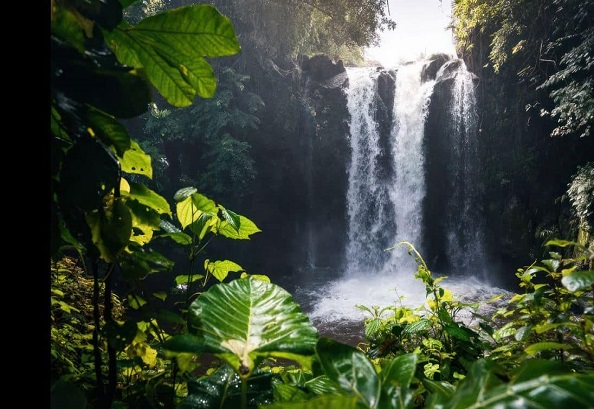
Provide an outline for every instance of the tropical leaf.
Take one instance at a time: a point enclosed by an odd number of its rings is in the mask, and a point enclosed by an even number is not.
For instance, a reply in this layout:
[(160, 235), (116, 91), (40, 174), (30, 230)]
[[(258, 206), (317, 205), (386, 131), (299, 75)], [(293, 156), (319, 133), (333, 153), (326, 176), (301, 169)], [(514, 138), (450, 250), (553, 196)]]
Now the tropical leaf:
[(130, 198), (135, 200), (141, 204), (150, 208), (157, 212), (159, 214), (166, 214), (170, 216), (172, 215), (169, 204), (166, 199), (149, 188), (142, 184), (128, 181), (130, 188), (128, 194)]
[(132, 215), (129, 209), (121, 198), (113, 198), (112, 206), (106, 206), (103, 212), (96, 211), (86, 214), (86, 220), (91, 230), (92, 238), (93, 242), (100, 252), (102, 259), (107, 262), (114, 262), (119, 253), (128, 245), (132, 234)]
[(219, 234), (225, 237), (233, 239), (250, 239), (250, 236), (261, 231), (256, 225), (256, 224), (249, 219), (243, 216), (239, 215), (239, 230), (236, 230), (233, 224), (225, 221), (221, 223), (221, 225), (218, 230)]
[(572, 246), (576, 245), (579, 246), (579, 243), (573, 241), (558, 239), (552, 239), (547, 241), (544, 245), (547, 246), (556, 246), (563, 247)]
[(221, 210), (222, 218), (228, 222), (235, 231), (239, 232), (241, 220), (241, 216), (236, 213), (221, 206), (219, 206)]
[[(192, 379), (188, 381), (188, 392), (187, 396), (178, 407), (180, 409), (207, 409), (211, 408), (230, 409), (234, 409), (242, 407), (241, 385), (242, 381), (234, 372), (232, 368), (227, 365), (221, 365), (212, 375), (196, 379)], [(247, 407), (254, 408), (270, 403), (273, 399), (272, 392), (272, 373), (257, 373), (245, 381), (247, 384), (247, 393), (246, 397), (247, 403)]]
[(247, 377), (264, 358), (271, 357), (287, 358), (308, 365), (318, 337), (317, 330), (311, 324), (299, 305), (295, 303), (289, 293), (277, 285), (250, 278), (245, 278), (226, 283), (216, 284), (192, 303), (189, 310), (189, 330), (201, 338), (206, 348), (228, 362), (240, 376)]
[(574, 271), (569, 274), (562, 277), (561, 281), (563, 285), (568, 291), (575, 292), (580, 290), (584, 290), (591, 289), (594, 282), (594, 270), (588, 270), (586, 271)]
[(132, 216), (132, 231), (133, 233), (130, 240), (141, 245), (147, 244), (152, 239), (154, 231), (159, 229), (160, 223), (160, 219), (159, 214), (149, 207), (143, 205), (134, 200), (126, 201), (126, 204)]
[[(187, 196), (182, 200), (176, 202), (176, 211), (177, 217), (183, 229), (198, 220), (203, 213), (207, 214), (207, 215), (216, 217), (217, 209), (215, 202), (205, 196), (198, 193), (192, 193), (191, 195)], [(180, 197), (177, 194), (176, 197)]]
[(207, 4), (201, 4), (169, 10), (147, 18), (133, 27), (123, 23), (110, 32), (104, 31), (105, 40), (121, 62), (125, 65), (144, 69), (149, 79), (170, 104), (183, 108), (191, 104), (196, 95), (206, 98), (213, 97), (216, 85), (212, 69), (204, 57), (216, 57), (232, 55), (241, 51), (232, 24), (228, 18), (220, 14), (214, 6)]
[(174, 199), (176, 203), (184, 200), (188, 197), (197, 192), (197, 189), (193, 187), (185, 187), (187, 188), (182, 188), (177, 191), (174, 195)]
[(339, 385), (328, 377), (327, 375), (321, 375), (313, 378), (305, 382), (304, 386), (311, 392), (316, 395), (322, 395), (326, 394), (339, 395), (341, 392)]
[(131, 140), (130, 148), (124, 152), (123, 156), (119, 157), (119, 160), (122, 171), (132, 174), (137, 174), (145, 176), (152, 179), (153, 172), (151, 162), (151, 157), (145, 153), (137, 142)]
[(432, 324), (431, 320), (425, 319), (421, 319), (421, 320), (408, 324), (403, 331), (403, 334), (407, 334), (408, 335), (420, 332), (432, 326)]
[(220, 282), (224, 281), (230, 272), (239, 272), (244, 270), (240, 265), (228, 260), (218, 261), (211, 261), (207, 259), (204, 263), (204, 268), (209, 272)]
[(386, 368), (381, 373), (381, 381), (382, 387), (380, 401), (377, 407), (379, 409), (408, 409), (413, 407), (413, 391), (410, 385), (413, 379), (418, 359), (416, 354), (412, 353), (395, 357)]
[(460, 384), (451, 399), (429, 404), (428, 409), (442, 408), (453, 409), (485, 409), (508, 408), (590, 408), (594, 399), (594, 375), (590, 373), (577, 373), (558, 362), (545, 360), (532, 359), (523, 362), (516, 372), (512, 373), (511, 380), (505, 383), (498, 379), (491, 365), (485, 360), (479, 360), (472, 366), (467, 376)]
[(352, 346), (338, 342), (329, 338), (321, 337), (316, 346), (316, 352), (322, 367), (326, 375), (332, 380), (339, 384), (343, 391), (348, 395), (354, 395), (358, 397), (361, 404), (368, 408), (375, 408), (380, 398), (381, 384), (379, 378), (374, 366), (364, 353)]
[(326, 395), (324, 396), (319, 396), (308, 400), (295, 402), (285, 402), (275, 403), (266, 406), (266, 408), (275, 409), (356, 409), (361, 407), (356, 396), (334, 395)]
[(191, 275), (179, 275), (175, 277), (175, 283), (178, 285), (183, 285), (192, 283), (201, 279), (205, 276), (204, 275), (198, 274), (193, 274)]
[(108, 146), (112, 146), (114, 151), (118, 156), (122, 157), (126, 151), (131, 147), (131, 141), (128, 133), (125, 127), (114, 117), (96, 109), (92, 106), (88, 107), (87, 117), (93, 130), (95, 135), (100, 139)]
[(192, 242), (192, 238), (188, 234), (181, 232), (177, 232), (179, 233), (167, 233), (159, 235), (158, 237), (164, 237), (162, 238), (168, 237), (178, 244), (185, 245), (190, 245)]
[(539, 352), (551, 350), (567, 350), (572, 348), (572, 345), (563, 343), (553, 342), (540, 342), (531, 345), (525, 348), (525, 352), (529, 355), (533, 355)]

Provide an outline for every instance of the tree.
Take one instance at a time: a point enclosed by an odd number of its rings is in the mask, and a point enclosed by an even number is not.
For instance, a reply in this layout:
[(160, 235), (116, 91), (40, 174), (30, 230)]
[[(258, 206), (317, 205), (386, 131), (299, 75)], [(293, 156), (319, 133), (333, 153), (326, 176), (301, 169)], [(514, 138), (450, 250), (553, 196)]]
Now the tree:
[(480, 33), (490, 38), (489, 61), (496, 73), (506, 64), (514, 67), (520, 80), (525, 81), (536, 91), (542, 90), (548, 93), (550, 101), (539, 98), (533, 103), (527, 105), (527, 109), (537, 109), (542, 116), (549, 116), (558, 122), (551, 132), (551, 136), (565, 136), (574, 135), (582, 137), (590, 136), (594, 115), (594, 95), (593, 91), (594, 57), (590, 51), (594, 46), (594, 30), (592, 26), (594, 15), (594, 5), (590, 2), (583, 2), (576, 0), (533, 1), (523, 0), (456, 0), (454, 14), (456, 19), (455, 32), (459, 41), (458, 46), (461, 52), (468, 51), (477, 44), (476, 37)]
[[(196, 97), (209, 98), (214, 95), (216, 83), (212, 68), (206, 59), (236, 54), (241, 50), (231, 22), (211, 5), (188, 6), (151, 16), (134, 25), (128, 24), (122, 17), (123, 9), (135, 0), (51, 0), (51, 200), (51, 256), (54, 261), (69, 250), (76, 250), (86, 262), (85, 266), (94, 278), (94, 333), (97, 407), (109, 407), (114, 398), (116, 382), (116, 353), (121, 344), (136, 333), (136, 323), (132, 326), (113, 321), (111, 297), (114, 274), (123, 280), (141, 279), (152, 273), (169, 270), (172, 265), (169, 260), (148, 248), (154, 232), (159, 230), (162, 217), (169, 217), (173, 214), (166, 199), (140, 182), (132, 181), (131, 175), (152, 178), (151, 159), (129, 135), (119, 120), (137, 116), (145, 112), (152, 101), (152, 87), (156, 88), (171, 105), (180, 107), (189, 106)], [(105, 382), (101, 349), (105, 346), (108, 352), (108, 374)], [(104, 282), (104, 310), (99, 309), (99, 281)]]

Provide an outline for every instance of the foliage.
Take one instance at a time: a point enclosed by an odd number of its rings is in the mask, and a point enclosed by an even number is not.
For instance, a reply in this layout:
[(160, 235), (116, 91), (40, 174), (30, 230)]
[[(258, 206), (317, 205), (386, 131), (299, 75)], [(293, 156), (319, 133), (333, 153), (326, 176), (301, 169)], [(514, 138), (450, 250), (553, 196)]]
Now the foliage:
[[(400, 346), (395, 342), (378, 357), (380, 349), (358, 348), (320, 336), (289, 293), (280, 287), (258, 277), (245, 275), (227, 283), (221, 280), (193, 300), (190, 306), (187, 330), (159, 343), (165, 355), (160, 358), (165, 369), (150, 382), (132, 378), (128, 384), (137, 402), (150, 391), (153, 396), (169, 388), (176, 398), (160, 395), (159, 404), (164, 407), (199, 408), (256, 408), (264, 404), (273, 408), (488, 408), (507, 407), (520, 400), (547, 407), (547, 402), (555, 402), (556, 407), (582, 407), (592, 400), (593, 362), (592, 271), (576, 269), (581, 259), (563, 259), (551, 251), (552, 258), (518, 272), (518, 276), (527, 290), (526, 294), (516, 296), (492, 318), (481, 316), (482, 324), (476, 331), (455, 319), (460, 308), (473, 308), (450, 299), (431, 274), (422, 258), (411, 244), (403, 241), (419, 263), (416, 277), (425, 283), (427, 291), (427, 307), (416, 310), (394, 308), (394, 317), (381, 318), (388, 309), (363, 309), (373, 313), (373, 317), (365, 322), (370, 345), (378, 345), (390, 338), (404, 341)], [(191, 187), (177, 196), (181, 209), (192, 202), (202, 203), (199, 208), (208, 209), (206, 204)], [(200, 361), (209, 354), (218, 357), (223, 363), (202, 374), (195, 373)], [(180, 223), (185, 226), (198, 222), (189, 230), (198, 232), (200, 213), (180, 211)], [(161, 375), (175, 368), (178, 377), (176, 386)], [(534, 284), (538, 273), (544, 273), (552, 284)], [(578, 245), (573, 242), (555, 240), (547, 245), (563, 247)], [(184, 234), (170, 234), (172, 239), (181, 240)], [(399, 313), (408, 320), (394, 319)], [(484, 342), (486, 336), (491, 336), (491, 343)]]
[(591, 162), (578, 169), (571, 182), (568, 187), (567, 194), (574, 210), (580, 223), (580, 227), (587, 231), (594, 232), (594, 203), (591, 199), (594, 195), (594, 163)]
[[(321, 0), (310, 0), (303, 2), (292, 0), (271, 1), (267, 0), (245, 0), (237, 2), (216, 1), (217, 6), (236, 23), (237, 32), (241, 34), (243, 47), (253, 51), (252, 56), (260, 61), (263, 68), (269, 66), (267, 58), (277, 62), (285, 56), (295, 57), (299, 54), (335, 53), (375, 45), (379, 39), (378, 31), (395, 28), (395, 24), (389, 17), (388, 1), (382, 0), (341, 0), (337, 1)], [(289, 12), (291, 19), (285, 18)]]
[(183, 288), (186, 294), (184, 304), (187, 308), (199, 291), (207, 287), (210, 278), (214, 277), (219, 283), (225, 281), (231, 272), (247, 274), (241, 266), (229, 260), (217, 260), (203, 259), (204, 274), (195, 272), (195, 265), (198, 257), (203, 256), (206, 248), (213, 238), (217, 236), (240, 240), (249, 240), (250, 236), (261, 231), (251, 220), (230, 210), (199, 193), (196, 188), (186, 187), (178, 191), (174, 198), (176, 202), (176, 217), (181, 229), (173, 224), (165, 221), (161, 223), (164, 232), (157, 238), (171, 240), (178, 245), (184, 246), (188, 248), (187, 258), (190, 264), (189, 270), (184, 274), (175, 275), (175, 283), (178, 288)]
[(590, 136), (594, 116), (594, 98), (592, 94), (592, 70), (594, 58), (591, 52), (594, 42), (594, 30), (591, 25), (593, 9), (591, 3), (574, 0), (535, 1), (529, 0), (455, 0), (454, 16), (456, 20), (455, 29), (459, 49), (463, 52), (470, 50), (476, 40), (476, 34), (480, 33), (490, 39), (489, 60), (495, 72), (499, 72), (504, 65), (511, 65), (521, 79), (526, 80), (534, 89), (547, 91), (551, 101), (540, 98), (535, 102), (527, 105), (527, 109), (537, 108), (542, 116), (549, 116), (558, 121), (550, 136), (576, 135), (582, 137)]
[[(457, 312), (469, 306), (455, 302), (433, 277), (419, 254), (409, 245), (419, 264), (416, 276), (426, 284), (428, 306), (419, 317), (412, 310), (394, 309), (398, 319), (384, 322), (379, 309), (373, 309), (373, 327), (366, 331), (375, 344), (390, 347), (372, 353), (319, 336), (288, 292), (263, 277), (250, 275), (230, 260), (203, 260), (205, 275), (195, 273), (194, 264), (215, 236), (244, 240), (261, 230), (250, 220), (218, 204), (192, 186), (176, 191), (174, 212), (166, 199), (141, 182), (153, 176), (152, 158), (129, 135), (118, 119), (140, 116), (152, 102), (152, 86), (174, 107), (188, 107), (196, 97), (213, 97), (216, 85), (213, 69), (205, 59), (239, 53), (239, 45), (230, 21), (210, 5), (190, 6), (157, 13), (132, 24), (122, 19), (123, 8), (134, 1), (52, 1), (51, 199), (52, 219), (52, 260), (61, 260), (52, 271), (52, 358), (57, 379), (52, 379), (52, 403), (57, 407), (66, 402), (73, 407), (243, 407), (319, 407), (332, 408), (497, 407), (517, 403), (516, 399), (553, 399), (562, 407), (591, 401), (592, 363), (592, 271), (578, 268), (578, 259), (563, 259), (558, 253), (522, 272), (521, 278), (528, 291), (502, 314), (511, 319), (517, 342), (512, 348), (488, 351), (479, 333), (456, 321)], [(152, 274), (173, 272), (173, 262), (150, 248), (158, 237), (187, 247), (190, 272), (175, 277), (175, 283), (188, 288), (181, 313), (155, 307), (157, 300), (166, 301), (167, 294), (143, 286)], [(331, 4), (316, 2), (297, 9), (329, 15), (323, 4), (338, 12), (348, 1)], [(210, 354), (224, 361), (215, 371), (199, 374), (201, 359)], [(353, 42), (365, 43), (368, 32), (348, 31), (350, 21), (361, 22), (356, 14), (341, 21)], [(84, 279), (73, 280), (82, 273), (61, 257), (72, 249), (85, 264)], [(503, 329), (483, 328), (495, 341), (508, 339)], [(249, 24), (271, 18), (255, 7)], [(127, 297), (120, 303), (112, 291), (115, 283)], [(533, 283), (536, 273), (544, 273), (547, 283)], [(407, 336), (401, 346), (385, 339)], [(532, 312), (530, 327), (518, 320)], [(298, 363), (298, 367), (282, 365), (283, 359)], [(232, 273), (241, 273), (240, 278), (226, 282)], [(576, 243), (559, 241), (550, 244), (568, 246)], [(591, 248), (582, 251), (591, 260)], [(209, 278), (219, 281), (208, 288)]]
[[(89, 389), (93, 386), (93, 360), (92, 356), (93, 346), (92, 340), (93, 324), (93, 280), (85, 276), (82, 268), (74, 257), (67, 257), (52, 264), (51, 273), (50, 322), (51, 326), (50, 347), (50, 365), (52, 376), (66, 381), (75, 383)], [(119, 320), (123, 318), (125, 311), (122, 303), (116, 295), (112, 295), (112, 302), (114, 306), (112, 312), (114, 319)], [(102, 289), (99, 294), (102, 298), (106, 292)], [(101, 350), (106, 351), (105, 344)]]
[(560, 363), (546, 360), (529, 360), (522, 362), (520, 366), (509, 373), (509, 379), (501, 379), (499, 372), (492, 362), (482, 359), (474, 363), (470, 369), (468, 376), (462, 380), (453, 393), (443, 389), (436, 389), (436, 393), (431, 398), (431, 402), (425, 407), (429, 409), (446, 408), (450, 409), (485, 408), (530, 408), (534, 407), (549, 408), (590, 407), (594, 397), (594, 393), (589, 385), (594, 381), (593, 373), (574, 373)]
[(256, 175), (253, 158), (249, 154), (250, 146), (247, 141), (250, 137), (250, 131), (257, 130), (260, 122), (256, 115), (263, 105), (262, 100), (256, 95), (248, 91), (245, 84), (250, 79), (225, 66), (217, 71), (217, 82), (218, 86), (216, 94), (211, 98), (198, 101), (190, 107), (182, 109), (170, 108), (160, 109), (155, 103), (145, 116), (144, 135), (139, 141), (141, 146), (148, 152), (152, 152), (155, 158), (159, 158), (155, 181), (162, 189), (177, 190), (185, 184), (193, 185), (206, 194), (227, 201), (246, 195), (250, 191), (249, 185)]
[[(122, 19), (122, 7), (134, 1), (120, 2), (116, 0), (83, 2), (70, 2), (51, 0), (51, 41), (52, 53), (51, 76), (51, 161), (52, 258), (58, 260), (66, 249), (73, 249), (80, 254), (93, 278), (93, 332), (92, 337), (95, 380), (92, 402), (99, 407), (108, 407), (119, 398), (123, 399), (140, 391), (142, 399), (161, 401), (162, 390), (171, 399), (171, 388), (163, 383), (163, 372), (157, 370), (157, 352), (149, 343), (162, 340), (168, 336), (151, 314), (123, 322), (116, 321), (112, 299), (113, 276), (133, 286), (153, 273), (170, 271), (173, 263), (147, 246), (160, 226), (161, 217), (172, 216), (169, 205), (164, 198), (130, 176), (152, 178), (151, 159), (129, 135), (117, 118), (129, 118), (142, 114), (151, 102), (151, 86), (155, 87), (171, 105), (182, 107), (190, 105), (196, 96), (208, 98), (213, 96), (216, 86), (212, 68), (205, 59), (235, 54), (241, 50), (230, 21), (210, 5), (189, 6), (157, 14), (131, 25)], [(141, 310), (146, 303), (144, 299), (130, 293), (129, 308)], [(100, 311), (99, 280), (105, 284), (104, 308)], [(118, 390), (119, 376), (124, 377), (126, 384), (137, 388)], [(107, 350), (107, 370), (104, 366), (105, 357), (101, 350), (104, 344)], [(124, 354), (128, 358), (116, 363)]]
[[(365, 319), (365, 335), (368, 342), (365, 349), (368, 355), (380, 362), (408, 353), (418, 353), (418, 370), (426, 380), (454, 384), (464, 377), (472, 363), (483, 356), (489, 345), (485, 340), (483, 329), (470, 327), (456, 317), (463, 309), (475, 315), (478, 304), (467, 304), (454, 300), (451, 292), (438, 284), (447, 277), (434, 278), (423, 259), (411, 243), (401, 242), (389, 250), (405, 245), (417, 263), (418, 268), (415, 277), (425, 284), (427, 301), (425, 305), (415, 308), (400, 306), (374, 307), (370, 308), (362, 305), (356, 305), (359, 309), (371, 313), (373, 317)], [(416, 396), (416, 400), (423, 401), (429, 391), (419, 389)]]
[(503, 325), (491, 334), (497, 345), (489, 353), (491, 360), (499, 362), (508, 367), (513, 367), (532, 356), (563, 362), (576, 369), (591, 368), (594, 364), (594, 303), (592, 299), (592, 293), (594, 281), (594, 271), (585, 269), (582, 261), (594, 259), (594, 248), (587, 249), (576, 242), (553, 240), (546, 243), (546, 246), (582, 248), (582, 255), (576, 258), (563, 258), (561, 254), (553, 251), (549, 252), (550, 258), (534, 264), (524, 269), (519, 269), (516, 274), (525, 293), (515, 295), (507, 306), (498, 310), (493, 319), (501, 318)]
[[(121, 20), (121, 7), (117, 1), (104, 6), (106, 14), (111, 12), (110, 19), (96, 21), (84, 16), (84, 11), (52, 1), (52, 44), (53, 48), (52, 71), (52, 171), (52, 187), (55, 223), (53, 233), (69, 229), (72, 237), (63, 232), (63, 240), (72, 244), (74, 239), (90, 251), (94, 247), (102, 259), (109, 262), (135, 255), (127, 245), (135, 240), (135, 230), (141, 229), (145, 235), (159, 228), (152, 221), (170, 213), (169, 205), (159, 195), (147, 191), (135, 183), (129, 191), (121, 190), (122, 172), (152, 177), (150, 159), (129, 136), (116, 117), (130, 117), (144, 112), (150, 102), (149, 81), (158, 88), (173, 105), (187, 106), (196, 95), (211, 97), (214, 92), (214, 77), (204, 57), (232, 54), (240, 50), (230, 22), (210, 6), (195, 6), (153, 16), (132, 27)], [(136, 206), (140, 203), (147, 207), (148, 214), (140, 215)], [(187, 65), (178, 60), (179, 55), (191, 60), (193, 65)], [(181, 25), (174, 20), (186, 20), (192, 24)], [(92, 90), (85, 83), (98, 88)], [(94, 40), (90, 46), (84, 42)], [(83, 33), (92, 38), (86, 40)], [(109, 52), (107, 44), (115, 54)]]

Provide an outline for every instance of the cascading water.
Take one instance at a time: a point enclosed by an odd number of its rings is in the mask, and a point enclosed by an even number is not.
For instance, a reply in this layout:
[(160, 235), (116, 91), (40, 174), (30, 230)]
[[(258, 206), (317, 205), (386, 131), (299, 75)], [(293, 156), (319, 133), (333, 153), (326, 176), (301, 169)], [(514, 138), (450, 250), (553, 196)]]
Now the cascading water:
[[(395, 140), (393, 158), (395, 169), (395, 179), (393, 189), (389, 192), (395, 210), (396, 230), (394, 237), (394, 242), (408, 241), (414, 245), (418, 250), (422, 250), (421, 233), (423, 225), (422, 214), (420, 210), (425, 193), (424, 161), (423, 146), (424, 128), (428, 105), (435, 81), (432, 80), (422, 83), (421, 78), (421, 70), (424, 62), (419, 62), (400, 67), (397, 73), (395, 104), (395, 121), (393, 135)], [(414, 270), (416, 266), (410, 256), (402, 251), (398, 252), (393, 251), (388, 270), (393, 271), (404, 266)]]
[(348, 72), (350, 85), (347, 93), (348, 109), (351, 117), (350, 126), (351, 156), (349, 174), (349, 186), (347, 196), (349, 224), (348, 240), (346, 252), (347, 268), (347, 275), (353, 277), (366, 272), (383, 270), (383, 266), (388, 257), (383, 250), (391, 244), (395, 223), (394, 210), (390, 198), (390, 184), (386, 176), (387, 170), (381, 163), (380, 156), (382, 148), (380, 142), (380, 131), (375, 117), (378, 101), (377, 70), (366, 68), (350, 68)]
[[(323, 326), (330, 332), (337, 331), (345, 336), (344, 322), (361, 322), (366, 315), (355, 306), (362, 305), (367, 307), (396, 305), (419, 306), (425, 302), (425, 285), (415, 277), (417, 265), (406, 244), (386, 251), (397, 243), (409, 242), (425, 257), (424, 240), (440, 241), (445, 244), (449, 264), (460, 270), (469, 271), (479, 266), (484, 256), (477, 183), (477, 119), (472, 78), (460, 60), (451, 60), (431, 78), (424, 74), (425, 61), (406, 64), (391, 72), (395, 81), (392, 120), (387, 132), (378, 120), (380, 105), (384, 102), (378, 89), (378, 79), (382, 71), (375, 68), (347, 68), (350, 86), (346, 90), (350, 121), (350, 136), (351, 152), (347, 200), (349, 227), (346, 255), (347, 266), (343, 277), (331, 283), (317, 283), (311, 295), (309, 316), (314, 322)], [(447, 126), (434, 136), (447, 149), (445, 162), (448, 169), (437, 168), (443, 173), (437, 180), (426, 180), (427, 170), (426, 122), (432, 99), (437, 91), (437, 83), (449, 102), (446, 110), (437, 117), (447, 117)], [(437, 204), (443, 228), (437, 229), (425, 224), (423, 208), (427, 205), (426, 188), (428, 182), (441, 185), (439, 192), (445, 192), (445, 200)], [(492, 291), (480, 284), (484, 277), (475, 275), (476, 280), (466, 277), (461, 281), (449, 280), (444, 286), (456, 293), (471, 297)], [(438, 273), (429, 265), (434, 274)]]
[[(456, 71), (452, 88), (452, 99), (449, 109), (449, 114), (452, 130), (450, 143), (452, 156), (450, 163), (452, 176), (455, 182), (452, 187), (451, 196), (446, 206), (447, 222), (447, 250), (452, 268), (463, 275), (476, 277), (487, 282), (485, 262), (486, 256), (483, 246), (484, 240), (484, 232), (482, 224), (478, 186), (479, 164), (478, 159), (478, 143), (477, 132), (478, 116), (476, 109), (475, 87), (472, 76), (462, 61), (452, 61), (460, 65)], [(447, 64), (442, 67), (443, 72), (447, 69)]]
[[(411, 257), (398, 251), (385, 252), (387, 248), (401, 241), (408, 241), (419, 247), (421, 238), (422, 214), (419, 210), (424, 196), (423, 137), (426, 112), (434, 81), (421, 83), (421, 62), (400, 67), (397, 72), (394, 111), (394, 119), (389, 144), (381, 145), (379, 127), (375, 118), (378, 101), (378, 70), (369, 68), (349, 68), (348, 106), (351, 117), (350, 132), (352, 154), (349, 175), (348, 207), (349, 225), (349, 241), (347, 245), (347, 276), (354, 277), (361, 274), (392, 275), (405, 267), (414, 271), (415, 265)], [(380, 159), (382, 149), (389, 150), (390, 163), (387, 167)]]

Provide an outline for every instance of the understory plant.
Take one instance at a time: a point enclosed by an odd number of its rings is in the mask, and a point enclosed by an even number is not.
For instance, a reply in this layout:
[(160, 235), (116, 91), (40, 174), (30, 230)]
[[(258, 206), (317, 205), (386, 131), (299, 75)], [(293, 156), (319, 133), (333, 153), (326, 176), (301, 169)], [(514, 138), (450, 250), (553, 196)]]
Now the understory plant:
[[(558, 252), (551, 251), (549, 259), (543, 260), (517, 272), (521, 287), (527, 291), (523, 294), (516, 294), (490, 317), (477, 314), (478, 304), (467, 304), (452, 299), (452, 294), (438, 285), (445, 277), (434, 279), (422, 257), (409, 242), (401, 242), (392, 249), (405, 244), (419, 266), (415, 276), (425, 284), (427, 300), (426, 305), (416, 308), (392, 306), (380, 307), (357, 306), (371, 315), (365, 322), (366, 343), (361, 346), (378, 363), (389, 357), (413, 352), (419, 355), (417, 373), (416, 404), (420, 407), (466, 408), (471, 407), (507, 407), (520, 398), (529, 407), (569, 407), (569, 402), (591, 408), (594, 394), (587, 384), (593, 380), (594, 363), (592, 349), (594, 337), (594, 272), (589, 269), (594, 258), (594, 250), (572, 241), (550, 240), (545, 246), (564, 248), (573, 247), (572, 256), (564, 257)], [(455, 317), (464, 308), (478, 319), (477, 326), (470, 328)], [(533, 382), (541, 383), (542, 391), (536, 391)]]
[(493, 319), (503, 324), (492, 333), (496, 346), (490, 351), (490, 358), (508, 367), (514, 367), (524, 360), (536, 357), (562, 362), (576, 370), (594, 368), (594, 271), (589, 268), (594, 258), (594, 249), (585, 247), (577, 242), (562, 240), (550, 240), (544, 246), (559, 249), (573, 248), (576, 256), (564, 257), (560, 251), (551, 250), (548, 258), (516, 271), (520, 287), (526, 291), (513, 296), (505, 307), (501, 308), (494, 314)]
[(476, 317), (480, 317), (477, 312), (478, 303), (465, 303), (455, 300), (451, 292), (439, 284), (448, 277), (434, 277), (420, 254), (410, 242), (403, 241), (387, 250), (393, 250), (404, 245), (418, 266), (414, 277), (424, 282), (426, 294), (426, 302), (418, 307), (398, 306), (372, 307), (357, 305), (359, 309), (372, 315), (365, 320), (365, 331), (366, 343), (361, 344), (361, 348), (378, 363), (403, 354), (414, 353), (418, 355), (418, 373), (420, 382), (416, 391), (417, 403), (424, 401), (428, 392), (427, 385), (434, 385), (434, 381), (452, 385), (464, 378), (471, 364), (478, 359), (484, 357), (488, 344), (481, 327), (472, 328), (457, 317), (464, 310)]

